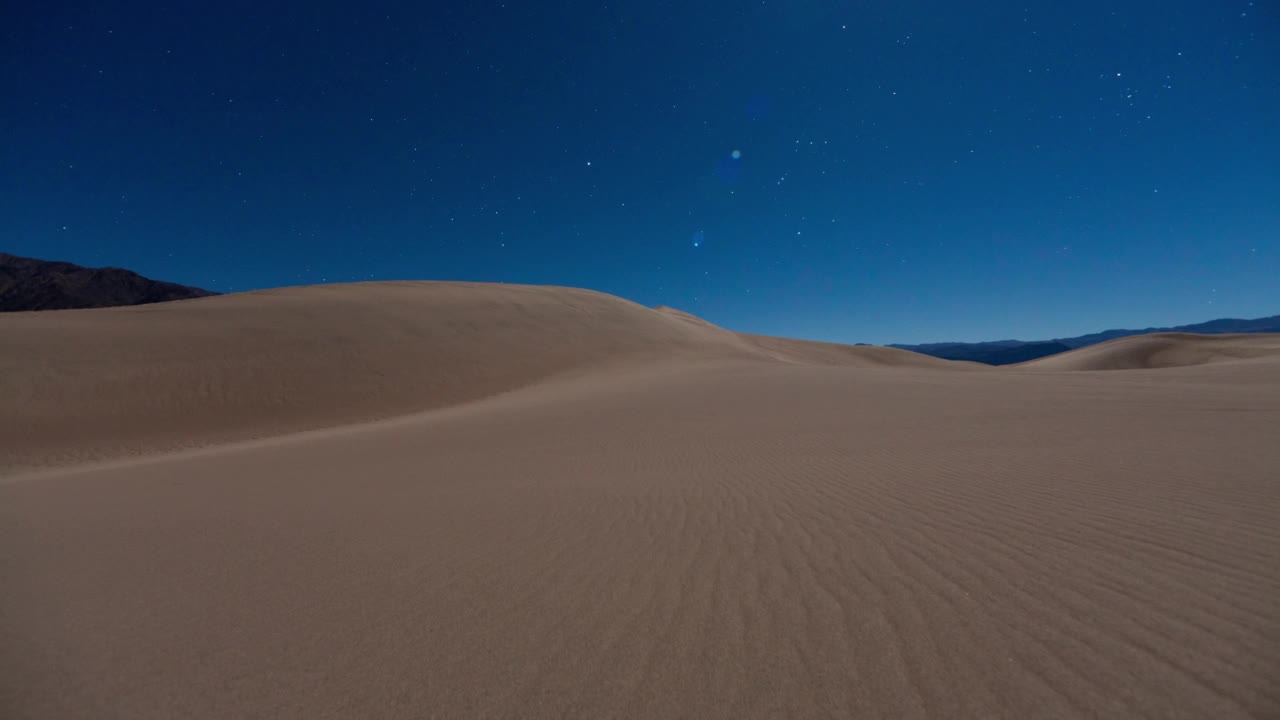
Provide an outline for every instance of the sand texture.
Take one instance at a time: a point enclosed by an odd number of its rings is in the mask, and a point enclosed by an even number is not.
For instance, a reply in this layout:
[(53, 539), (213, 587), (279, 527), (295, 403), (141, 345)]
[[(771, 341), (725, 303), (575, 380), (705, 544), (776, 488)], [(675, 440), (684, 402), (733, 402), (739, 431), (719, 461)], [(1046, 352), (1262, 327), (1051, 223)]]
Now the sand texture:
[(893, 349), (831, 345), (735, 334), (688, 315), (581, 290), (450, 283), (380, 283), (284, 289), (136, 307), (0, 315), (0, 718), (1280, 718), (1280, 336), (1161, 336), (1127, 338), (1006, 369), (952, 363)]

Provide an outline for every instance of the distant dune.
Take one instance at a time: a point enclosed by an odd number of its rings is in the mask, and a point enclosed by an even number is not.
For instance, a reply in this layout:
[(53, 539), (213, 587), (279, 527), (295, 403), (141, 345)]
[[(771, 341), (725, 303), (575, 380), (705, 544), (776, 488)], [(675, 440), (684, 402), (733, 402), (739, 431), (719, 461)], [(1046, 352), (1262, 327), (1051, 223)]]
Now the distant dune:
[(1280, 442), (1280, 335), (1131, 337), (1007, 369), (941, 360), (891, 348), (843, 346), (732, 333), (689, 314), (578, 289), (458, 283), (370, 283), (281, 289), (135, 307), (0, 315), (0, 714), (5, 720), (131, 718), (1187, 718), (1280, 718)]
[(1016, 367), (1067, 371), (1152, 369), (1189, 366), (1258, 358), (1272, 358), (1280, 356), (1280, 334), (1197, 335), (1182, 333), (1159, 333), (1121, 338), (1020, 364)]

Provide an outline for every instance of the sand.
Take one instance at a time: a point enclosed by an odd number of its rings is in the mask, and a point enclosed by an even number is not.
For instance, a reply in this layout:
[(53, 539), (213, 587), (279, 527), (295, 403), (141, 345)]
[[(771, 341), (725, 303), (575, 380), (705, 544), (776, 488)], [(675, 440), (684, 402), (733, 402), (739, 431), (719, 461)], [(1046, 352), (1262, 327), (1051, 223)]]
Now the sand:
[(673, 310), (651, 310), (607, 295), (563, 288), (407, 283), (294, 288), (140, 307), (0, 315), (0, 398), (0, 465), (0, 718), (341, 718), (1280, 717), (1280, 338), (1271, 336), (1128, 338), (1007, 369), (949, 363), (902, 351), (740, 336)]

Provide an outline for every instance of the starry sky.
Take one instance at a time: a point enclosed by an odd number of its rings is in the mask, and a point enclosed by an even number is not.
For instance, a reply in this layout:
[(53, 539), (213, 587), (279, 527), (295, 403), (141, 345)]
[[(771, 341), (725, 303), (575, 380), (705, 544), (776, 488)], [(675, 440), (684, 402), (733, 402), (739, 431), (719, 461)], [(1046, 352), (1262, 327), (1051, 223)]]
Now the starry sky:
[(227, 0), (218, 3), (52, 2), (6, 5), (0, 25), (0, 251), (85, 264), (123, 266), (150, 276), (227, 292), (274, 286), (381, 279), (457, 279), (589, 287), (643, 303), (678, 307), (735, 330), (835, 341), (883, 343), (1069, 336), (1114, 327), (1143, 327), (1280, 313), (1280, 9), (1249, 0), (902, 2), (799, 0), (677, 2), (672, 0), (451, 2)]

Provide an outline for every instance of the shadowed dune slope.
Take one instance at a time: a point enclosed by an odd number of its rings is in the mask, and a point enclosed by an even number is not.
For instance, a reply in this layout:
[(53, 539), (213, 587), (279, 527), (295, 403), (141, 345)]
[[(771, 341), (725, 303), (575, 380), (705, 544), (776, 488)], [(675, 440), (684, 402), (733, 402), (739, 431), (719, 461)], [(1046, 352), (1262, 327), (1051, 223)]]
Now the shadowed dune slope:
[(1019, 364), (1019, 368), (1072, 371), (1151, 369), (1181, 367), (1259, 358), (1280, 357), (1280, 334), (1252, 334), (1202, 335), (1182, 333), (1158, 333), (1122, 338)]
[(475, 400), (549, 380), (611, 368), (673, 363), (776, 361), (881, 365), (885, 357), (946, 367), (947, 363), (900, 350), (851, 348), (793, 341), (748, 339), (679, 311), (656, 311), (610, 295), (571, 288), (437, 282), (345, 284), (277, 289), (155, 305), (50, 313), (17, 313), (0, 316), (0, 394), (9, 400), (0, 414), (0, 468), (62, 463), (251, 438), (388, 417)]

